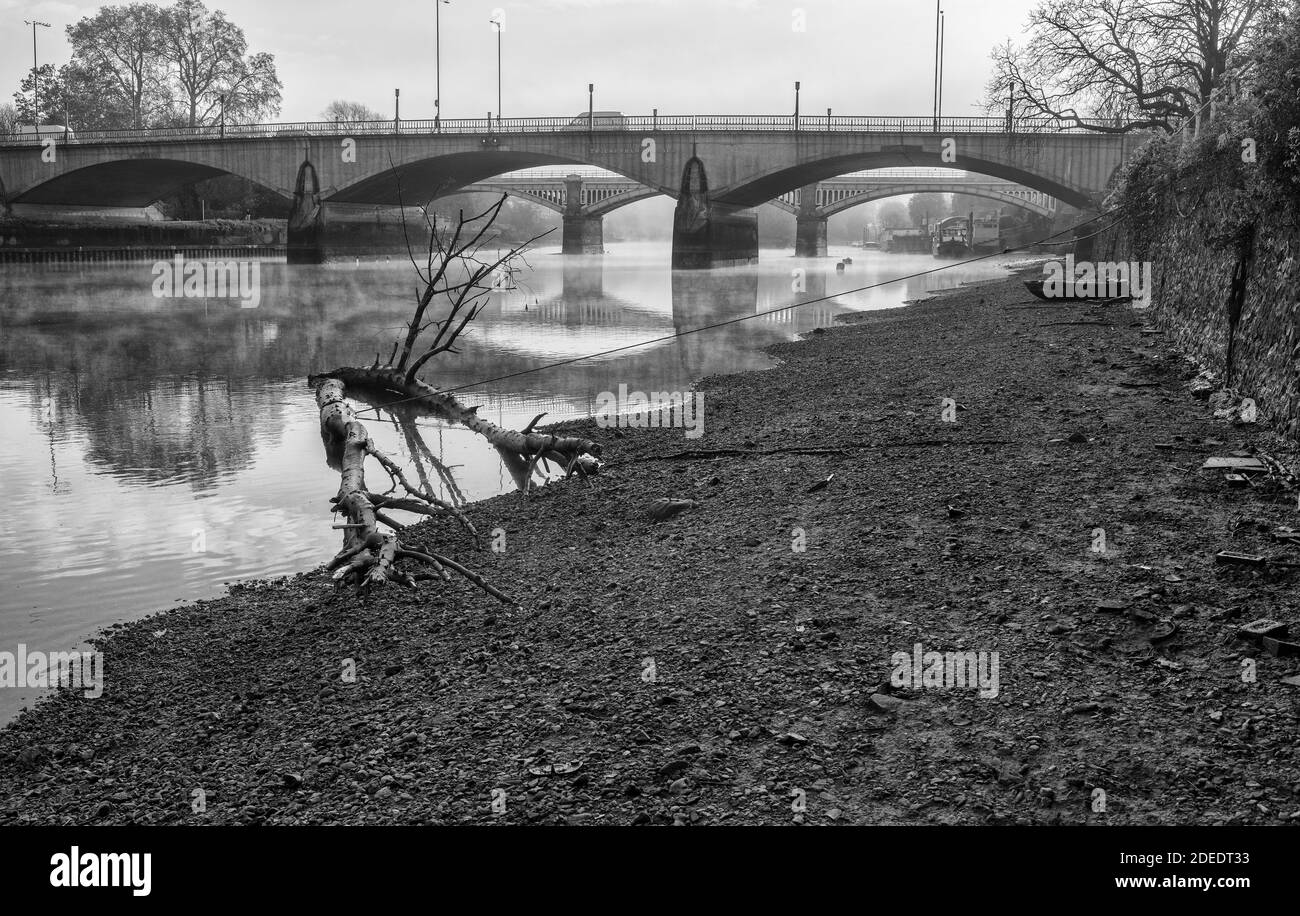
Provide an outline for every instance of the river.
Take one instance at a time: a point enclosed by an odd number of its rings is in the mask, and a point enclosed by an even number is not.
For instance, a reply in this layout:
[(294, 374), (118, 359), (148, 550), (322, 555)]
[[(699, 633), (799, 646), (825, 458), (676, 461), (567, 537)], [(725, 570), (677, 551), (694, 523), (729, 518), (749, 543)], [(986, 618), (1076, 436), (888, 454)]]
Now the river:
[[(259, 305), (243, 309), (230, 300), (154, 298), (152, 264), (0, 266), (0, 462), (8, 492), (0, 532), (0, 651), (72, 651), (106, 625), (219, 594), (229, 582), (291, 574), (318, 566), (339, 548), (327, 501), (339, 482), (325, 462), (308, 373), (386, 357), (412, 306), (416, 281), (409, 261), (396, 257), (311, 267), (261, 263)], [(797, 259), (782, 251), (764, 251), (758, 265), (701, 272), (673, 272), (666, 244), (611, 244), (605, 257), (562, 257), (555, 248), (532, 252), (515, 289), (496, 291), (455, 354), (441, 354), (422, 374), (441, 388), (460, 386), (747, 315), (778, 311), (715, 329), (467, 389), (458, 396), (495, 422), (518, 429), (544, 410), (549, 421), (592, 415), (601, 391), (682, 391), (701, 376), (770, 367), (762, 347), (827, 324), (848, 311), (894, 307), (932, 291), (1005, 274), (996, 258), (862, 291), (862, 287), (943, 265), (931, 257), (834, 248), (828, 259)], [(428, 418), (400, 425), (388, 418), (366, 423), (379, 444), (453, 502), (480, 500), (515, 488), (496, 453), (474, 434)], [(36, 693), (11, 687), (0, 691), (0, 723), (11, 719)], [(855, 262), (837, 273), (835, 259), (847, 256)]]

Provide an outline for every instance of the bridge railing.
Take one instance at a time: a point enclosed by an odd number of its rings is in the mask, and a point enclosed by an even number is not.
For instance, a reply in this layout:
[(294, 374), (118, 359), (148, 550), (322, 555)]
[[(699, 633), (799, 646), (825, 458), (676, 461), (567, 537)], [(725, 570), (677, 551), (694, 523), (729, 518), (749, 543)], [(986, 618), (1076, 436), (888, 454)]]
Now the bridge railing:
[[(114, 130), (81, 130), (74, 127), (69, 135), (52, 136), (59, 144), (118, 143), (205, 140), (233, 140), (365, 136), (530, 134), (567, 132), (600, 134), (623, 133), (743, 131), (838, 132), (864, 132), (912, 134), (999, 133), (1028, 134), (1067, 133), (1093, 133), (1085, 128), (1068, 125), (1055, 118), (1016, 119), (1012, 125), (1003, 117), (962, 117), (890, 116), (790, 115), (656, 115), (646, 116), (598, 115), (590, 128), (585, 114), (578, 117), (444, 119), (337, 122), (333, 121), (243, 125), (234, 124)], [(33, 135), (0, 132), (0, 146), (38, 146), (40, 142)]]

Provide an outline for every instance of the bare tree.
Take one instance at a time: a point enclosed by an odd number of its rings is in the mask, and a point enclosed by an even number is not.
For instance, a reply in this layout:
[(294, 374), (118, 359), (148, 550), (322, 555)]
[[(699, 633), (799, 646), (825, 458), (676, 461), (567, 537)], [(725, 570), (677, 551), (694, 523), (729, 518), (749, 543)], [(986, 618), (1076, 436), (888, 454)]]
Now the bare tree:
[(1117, 133), (1145, 129), (1169, 131), (1207, 104), (1225, 73), (1237, 63), (1256, 20), (1276, 0), (1044, 0), (1031, 12), (1022, 47), (1008, 41), (993, 50), (994, 73), (987, 86), (986, 108), (1002, 112), (1014, 94), (1013, 117), (1050, 117), (1070, 126)]
[(353, 123), (385, 120), (385, 116), (362, 103), (343, 100), (335, 100), (328, 105), (322, 115), (325, 120), (346, 123)]

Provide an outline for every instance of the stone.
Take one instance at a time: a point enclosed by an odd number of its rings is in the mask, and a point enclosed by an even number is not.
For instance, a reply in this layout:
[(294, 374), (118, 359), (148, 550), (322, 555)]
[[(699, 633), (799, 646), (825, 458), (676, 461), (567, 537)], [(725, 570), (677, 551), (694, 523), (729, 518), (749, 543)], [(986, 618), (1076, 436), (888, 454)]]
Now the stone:
[(1236, 632), (1239, 638), (1259, 641), (1265, 637), (1280, 638), (1288, 636), (1289, 628), (1288, 624), (1269, 618), (1260, 618), (1244, 625)]

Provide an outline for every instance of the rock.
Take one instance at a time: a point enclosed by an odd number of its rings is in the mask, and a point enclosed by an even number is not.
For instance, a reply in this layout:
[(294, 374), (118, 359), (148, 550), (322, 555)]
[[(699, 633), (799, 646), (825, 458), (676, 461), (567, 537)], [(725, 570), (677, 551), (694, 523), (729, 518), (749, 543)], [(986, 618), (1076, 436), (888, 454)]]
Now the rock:
[(1288, 635), (1289, 628), (1288, 624), (1269, 618), (1260, 618), (1244, 625), (1237, 631), (1238, 638), (1255, 641), (1259, 641), (1266, 637), (1271, 637), (1277, 639)]
[(1084, 434), (1080, 432), (1073, 432), (1067, 439), (1068, 442), (1075, 443), (1088, 443), (1088, 437)]
[(292, 772), (283, 773), (281, 777), (284, 784), (289, 790), (296, 790), (302, 786), (303, 780), (301, 774)]
[(1300, 655), (1300, 644), (1293, 642), (1265, 636), (1262, 641), (1262, 648), (1272, 657), (1291, 657)]
[(666, 498), (660, 498), (653, 501), (647, 508), (647, 513), (654, 523), (662, 522), (691, 509), (695, 508), (699, 503), (694, 500), (677, 500)]
[(870, 703), (878, 709), (887, 712), (896, 712), (904, 705), (903, 701), (895, 697), (886, 694), (876, 693), (871, 695), (870, 699)]

